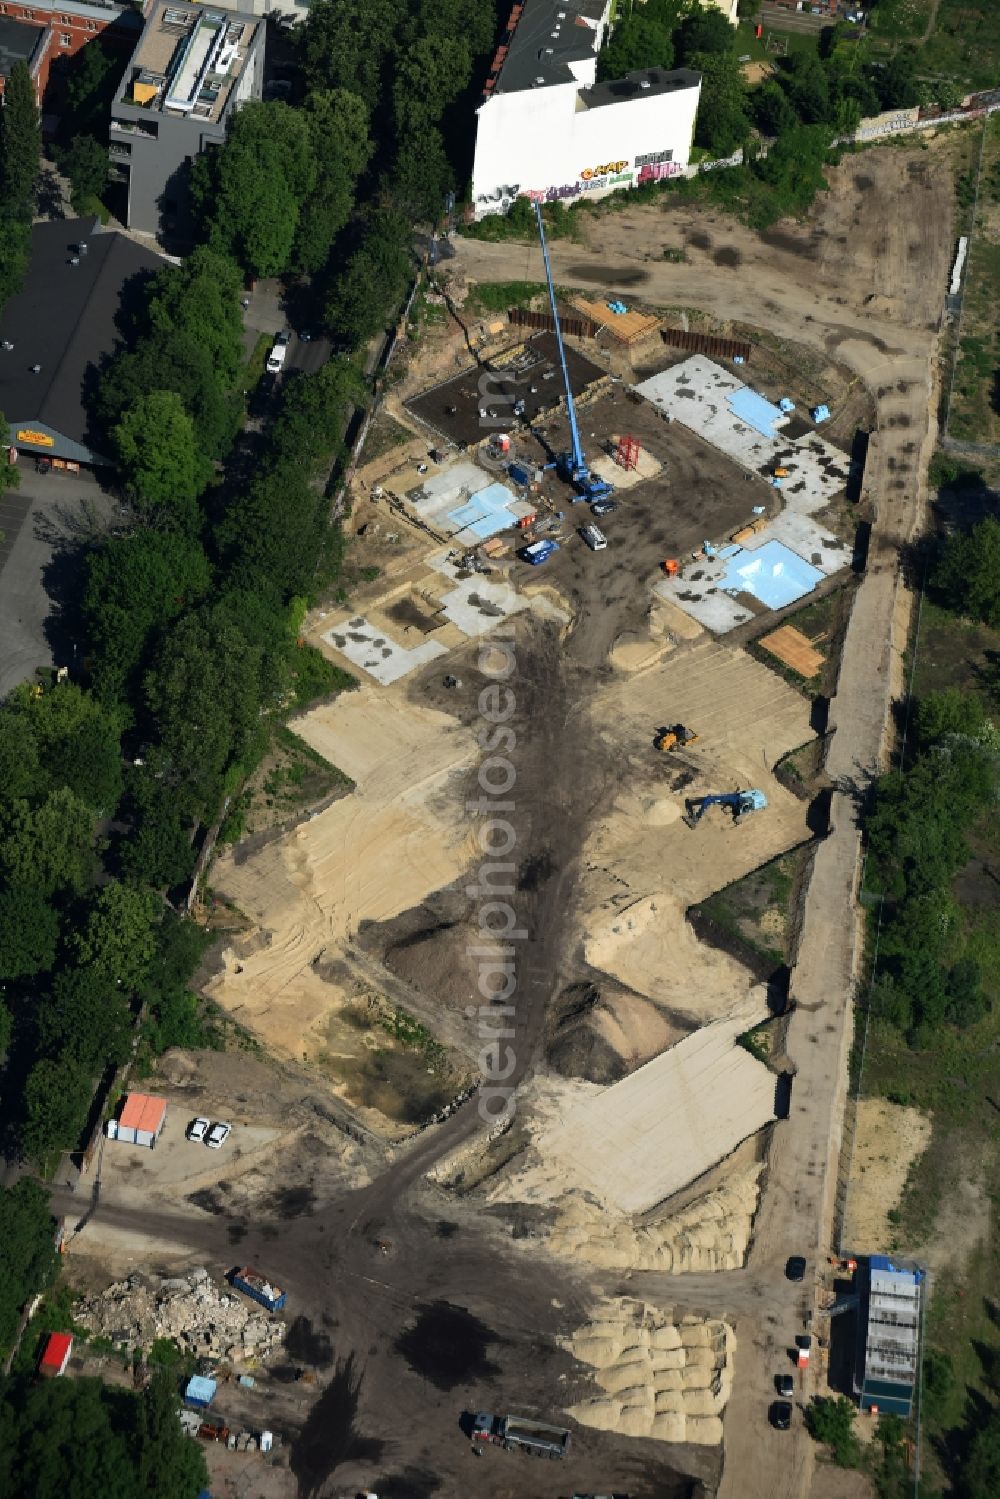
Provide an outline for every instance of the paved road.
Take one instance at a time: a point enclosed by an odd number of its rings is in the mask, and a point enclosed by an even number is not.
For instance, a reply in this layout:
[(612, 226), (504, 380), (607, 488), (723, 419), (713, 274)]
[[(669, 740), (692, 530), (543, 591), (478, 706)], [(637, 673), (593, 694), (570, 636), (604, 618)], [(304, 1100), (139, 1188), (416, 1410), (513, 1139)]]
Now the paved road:
[(21, 458), (21, 488), (0, 495), (0, 530), (6, 534), (0, 548), (0, 698), (42, 666), (72, 664), (75, 640), (59, 625), (58, 595), (74, 562), (73, 553), (81, 537), (112, 521), (116, 501), (89, 475), (36, 475), (30, 459)]

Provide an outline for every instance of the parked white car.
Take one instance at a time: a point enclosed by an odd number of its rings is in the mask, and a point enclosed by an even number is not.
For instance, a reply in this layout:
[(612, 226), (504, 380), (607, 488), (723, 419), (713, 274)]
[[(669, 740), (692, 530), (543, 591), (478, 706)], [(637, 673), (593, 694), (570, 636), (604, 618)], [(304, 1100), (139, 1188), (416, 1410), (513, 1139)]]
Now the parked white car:
[(199, 1117), (191, 1122), (187, 1128), (186, 1136), (189, 1141), (199, 1143), (204, 1142), (211, 1125), (210, 1119)]
[(232, 1125), (226, 1122), (216, 1122), (211, 1125), (204, 1142), (211, 1148), (216, 1149), (221, 1148), (231, 1133)]
[(290, 335), (286, 332), (280, 332), (276, 339), (266, 363), (266, 369), (268, 373), (276, 374), (280, 372), (286, 359), (290, 340)]

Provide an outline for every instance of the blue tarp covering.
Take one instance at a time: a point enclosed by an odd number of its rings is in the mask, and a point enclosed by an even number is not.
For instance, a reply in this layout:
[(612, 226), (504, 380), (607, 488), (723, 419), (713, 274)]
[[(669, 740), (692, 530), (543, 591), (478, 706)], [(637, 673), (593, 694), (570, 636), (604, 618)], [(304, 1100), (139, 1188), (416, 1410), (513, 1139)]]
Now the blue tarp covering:
[(448, 520), (459, 530), (469, 530), (482, 540), (514, 524), (514, 517), (507, 507), (515, 498), (511, 491), (502, 483), (494, 483), (471, 497), (464, 505), (448, 513)]
[(784, 420), (784, 415), (779, 408), (752, 389), (744, 386), (726, 398), (733, 414), (764, 437), (775, 437), (774, 426)]
[(730, 561), (725, 576), (720, 585), (724, 589), (749, 593), (771, 609), (781, 609), (811, 591), (823, 578), (824, 574), (779, 542), (771, 540), (755, 550), (743, 550)]
[(196, 1375), (191, 1377), (185, 1390), (184, 1399), (197, 1407), (207, 1407), (214, 1397), (217, 1387), (216, 1380)]

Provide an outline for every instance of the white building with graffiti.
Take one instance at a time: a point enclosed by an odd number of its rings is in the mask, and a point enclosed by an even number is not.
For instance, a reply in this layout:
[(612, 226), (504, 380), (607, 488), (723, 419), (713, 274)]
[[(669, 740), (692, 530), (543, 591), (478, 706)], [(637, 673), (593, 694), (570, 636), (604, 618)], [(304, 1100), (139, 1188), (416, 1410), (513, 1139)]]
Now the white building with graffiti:
[(492, 63), (478, 117), (472, 191), (474, 217), (505, 211), (519, 195), (534, 200), (567, 202), (678, 174), (688, 164), (701, 84), (700, 75), (689, 70), (652, 69), (630, 73), (624, 79), (596, 82), (597, 55), (604, 41), (613, 0), (526, 0), (513, 6), (505, 35)]

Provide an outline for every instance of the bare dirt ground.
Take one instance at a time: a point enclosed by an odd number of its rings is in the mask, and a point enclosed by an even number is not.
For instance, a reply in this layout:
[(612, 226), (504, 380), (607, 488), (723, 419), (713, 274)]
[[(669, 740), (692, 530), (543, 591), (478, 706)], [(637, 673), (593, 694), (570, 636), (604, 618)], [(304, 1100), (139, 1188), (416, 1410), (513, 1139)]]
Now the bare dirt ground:
[(864, 1252), (891, 1242), (893, 1234), (888, 1215), (898, 1205), (911, 1167), (929, 1144), (932, 1122), (918, 1110), (890, 1103), (884, 1100), (866, 1098), (859, 1101), (843, 1238), (856, 1252)]
[[(561, 1343), (592, 1320), (596, 1293), (629, 1297), (724, 1320), (735, 1328), (734, 1387), (724, 1416), (725, 1466), (720, 1493), (730, 1499), (798, 1499), (807, 1492), (815, 1459), (798, 1417), (791, 1433), (773, 1433), (765, 1421), (774, 1379), (813, 1306), (814, 1284), (792, 1289), (782, 1278), (785, 1255), (801, 1250), (815, 1267), (825, 1247), (839, 1137), (856, 935), (850, 918), (859, 844), (850, 795), (879, 757), (891, 667), (904, 642), (893, 635), (897, 550), (914, 525), (930, 427), (930, 363), (951, 251), (951, 187), (945, 157), (934, 149), (868, 151), (839, 167), (811, 222), (756, 236), (728, 220), (687, 210), (636, 208), (592, 221), (590, 247), (554, 246), (556, 280), (606, 291), (634, 287), (660, 305), (699, 307), (721, 321), (765, 324), (847, 366), (874, 391), (880, 424), (866, 479), (879, 508), (870, 558), (845, 641), (827, 768), (835, 786), (831, 834), (818, 845), (793, 980), (786, 1049), (796, 1075), (792, 1121), (772, 1128), (747, 1268), (696, 1274), (570, 1266), (511, 1241), (519, 1223), (477, 1195), (423, 1180), (440, 1159), (484, 1134), (474, 1105), (421, 1133), (385, 1167), (363, 1160), (371, 1181), (325, 1180), (299, 1217), (268, 1206), (212, 1211), (103, 1191), (86, 1233), (135, 1231), (221, 1265), (233, 1254), (227, 1231), (242, 1219), (238, 1251), (288, 1287), (292, 1306), (329, 1340), (313, 1363), (323, 1392), (300, 1427), (286, 1430), (301, 1495), (331, 1495), (363, 1486), (406, 1499), (471, 1492), (484, 1497), (537, 1495), (615, 1489), (666, 1499), (690, 1488), (685, 1473), (718, 1488), (719, 1450), (576, 1429), (571, 1457), (553, 1475), (496, 1450), (472, 1460), (457, 1424), (462, 1410), (527, 1408), (552, 1419), (594, 1393), (590, 1373)], [(750, 994), (747, 972), (714, 953), (698, 978), (703, 998), (682, 1015), (683, 971), (695, 947), (651, 945), (641, 985), (598, 969), (584, 924), (629, 879), (650, 908), (676, 871), (675, 939), (683, 901), (801, 838), (804, 812), (767, 780), (776, 750), (807, 739), (806, 703), (760, 667), (733, 667), (734, 652), (656, 635), (644, 584), (582, 567), (579, 578), (561, 581), (576, 615), (568, 635), (552, 622), (522, 617), (515, 633), (516, 917), (523, 930), (514, 1031), (515, 1085), (542, 1067), (554, 1010), (583, 982), (606, 986), (614, 1024), (638, 989), (649, 1046), (657, 1023), (683, 1030), (715, 1013), (728, 1013)], [(323, 1019), (350, 1006), (352, 985), (370, 981), (426, 1022), (437, 1002), (437, 1030), (457, 1057), (470, 1055), (475, 1039), (458, 999), (424, 993), (422, 965), (404, 967), (398, 923), (449, 886), (462, 891), (473, 854), (468, 823), (457, 816), (475, 763), (472, 697), (442, 710), (439, 671), (385, 692), (362, 692), (311, 715), (299, 731), (357, 782), (358, 790), (288, 838), (242, 860), (239, 849), (222, 860), (212, 879), (269, 935), (230, 954), (211, 992), (290, 1057), (323, 1044)], [(774, 805), (739, 829), (713, 818), (689, 833), (674, 817), (687, 773), (696, 787), (730, 789), (757, 773)], [(537, 253), (514, 246), (461, 243), (455, 265), (472, 277), (540, 279)], [(664, 772), (644, 737), (683, 710), (704, 738), (690, 760)], [(659, 668), (619, 675), (611, 659), (623, 632), (635, 653)], [(440, 922), (442, 953), (464, 941), (460, 918)], [(428, 973), (448, 975), (425, 922)], [(669, 245), (687, 250), (686, 265), (661, 259)]]

